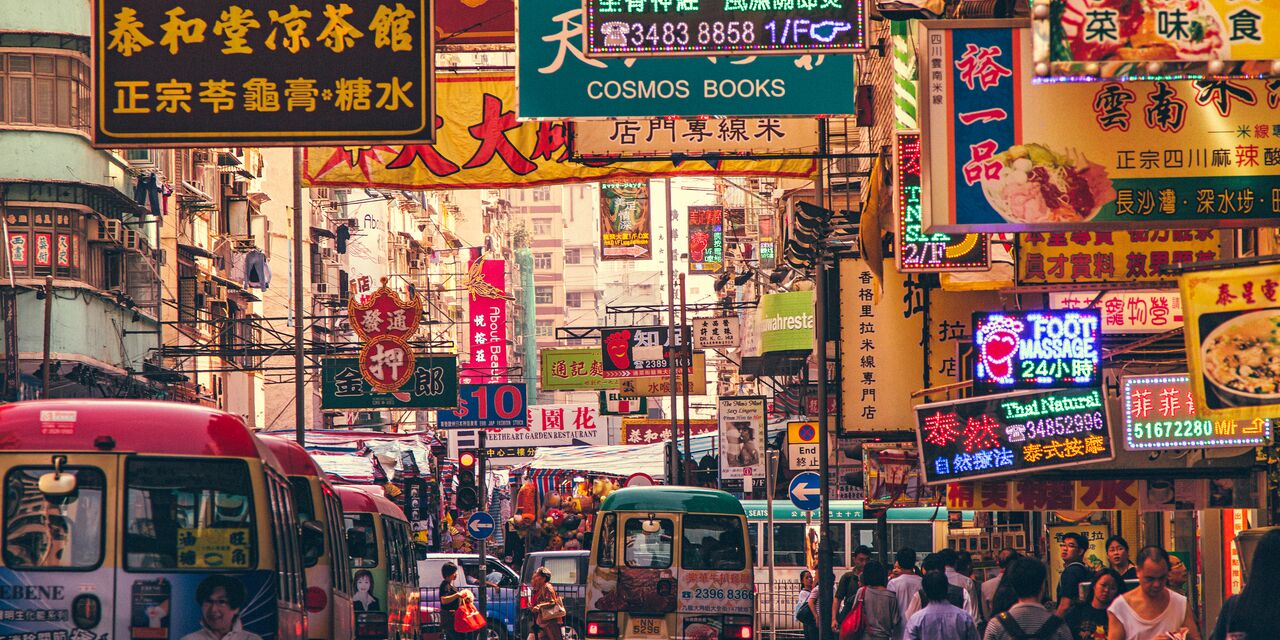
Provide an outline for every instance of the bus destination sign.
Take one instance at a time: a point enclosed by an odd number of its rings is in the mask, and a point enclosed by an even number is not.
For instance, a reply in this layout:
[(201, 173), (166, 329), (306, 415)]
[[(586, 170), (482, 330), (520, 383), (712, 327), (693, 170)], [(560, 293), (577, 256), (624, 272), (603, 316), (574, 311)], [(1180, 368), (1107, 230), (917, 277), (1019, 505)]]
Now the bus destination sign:
[(639, 57), (713, 55), (753, 55), (864, 52), (867, 47), (867, 0), (585, 0), (587, 57)]

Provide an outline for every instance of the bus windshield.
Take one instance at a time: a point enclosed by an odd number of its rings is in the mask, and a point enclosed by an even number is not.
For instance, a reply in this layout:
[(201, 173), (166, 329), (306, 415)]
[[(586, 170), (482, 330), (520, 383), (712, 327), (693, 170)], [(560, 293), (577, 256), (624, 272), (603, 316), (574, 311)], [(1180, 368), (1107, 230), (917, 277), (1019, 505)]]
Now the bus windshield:
[(733, 516), (689, 514), (683, 518), (683, 527), (681, 565), (683, 569), (700, 570), (742, 571), (746, 565), (746, 555), (743, 548), (744, 537), (741, 519)]
[[(355, 531), (363, 531), (368, 540), (373, 541), (375, 534), (375, 528), (373, 515), (369, 513), (358, 512), (354, 513), (345, 513), (344, 519), (348, 532)], [(365, 555), (358, 556), (355, 549), (349, 549), (352, 561), (352, 566), (356, 568), (375, 568), (378, 564), (378, 550), (376, 545), (370, 545), (365, 551)]]
[(220, 570), (251, 567), (254, 561), (255, 537), (250, 474), (244, 460), (153, 458), (133, 458), (126, 465), (126, 511), (127, 517), (125, 547), (127, 568), (146, 570), (173, 569), (196, 570)]
[(48, 497), (37, 488), (40, 477), (55, 470), (51, 467), (19, 467), (9, 471), (5, 479), (4, 562), (7, 567), (15, 569), (93, 569), (101, 562), (105, 479), (104, 474), (97, 468), (64, 468), (61, 472), (76, 476), (76, 491), (66, 497)]
[(651, 569), (664, 569), (670, 567), (673, 555), (674, 522), (670, 519), (658, 518), (651, 520), (640, 518), (627, 520), (624, 529), (624, 560), (627, 567)]

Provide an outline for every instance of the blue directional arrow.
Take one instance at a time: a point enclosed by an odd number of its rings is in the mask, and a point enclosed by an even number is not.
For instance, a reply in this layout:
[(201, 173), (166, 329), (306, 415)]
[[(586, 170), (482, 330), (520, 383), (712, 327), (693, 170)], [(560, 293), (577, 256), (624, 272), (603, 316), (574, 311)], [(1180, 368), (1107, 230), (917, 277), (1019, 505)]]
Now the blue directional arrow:
[(794, 506), (799, 510), (812, 511), (821, 507), (821, 479), (818, 473), (812, 472), (805, 472), (796, 476), (790, 483), (788, 494)]
[(466, 528), (469, 534), (474, 538), (480, 540), (488, 539), (494, 532), (496, 528), (496, 524), (494, 518), (488, 513), (483, 511), (479, 511), (468, 517)]

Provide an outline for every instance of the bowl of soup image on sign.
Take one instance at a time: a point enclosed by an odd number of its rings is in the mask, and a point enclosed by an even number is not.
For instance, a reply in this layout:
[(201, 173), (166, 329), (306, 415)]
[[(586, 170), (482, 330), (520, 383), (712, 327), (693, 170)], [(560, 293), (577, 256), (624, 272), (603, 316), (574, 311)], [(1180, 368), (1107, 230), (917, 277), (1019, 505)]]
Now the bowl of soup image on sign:
[(1085, 222), (1095, 217), (1105, 205), (1115, 200), (1117, 195), (1103, 166), (1089, 160), (1074, 149), (1060, 154), (1041, 144), (1020, 144), (994, 155), (993, 160), (1001, 165), (998, 178), (982, 178), (982, 189), (989, 204), (1008, 222), (1031, 224), (1063, 222)]
[[(1209, 382), (1207, 389), (1226, 406), (1256, 406), (1280, 402), (1280, 309), (1271, 309), (1244, 314), (1228, 320), (1211, 331), (1201, 345), (1204, 376)], [(1206, 319), (1212, 319), (1212, 315), (1201, 318), (1202, 326)]]

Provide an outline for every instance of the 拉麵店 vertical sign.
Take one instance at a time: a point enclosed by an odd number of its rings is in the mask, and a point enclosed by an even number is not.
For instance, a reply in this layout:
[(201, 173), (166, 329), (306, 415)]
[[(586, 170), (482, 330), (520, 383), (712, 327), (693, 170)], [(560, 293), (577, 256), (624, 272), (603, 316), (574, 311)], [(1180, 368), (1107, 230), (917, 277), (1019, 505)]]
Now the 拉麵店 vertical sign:
[(169, 0), (102, 0), (94, 3), (93, 33), (95, 144), (106, 147), (141, 146), (219, 146), (285, 144), (433, 142), (435, 131), (432, 6), (425, 0), (374, 0), (356, 3), (293, 3), (270, 0), (238, 0), (234, 3)]
[(470, 375), (464, 377), (464, 383), (495, 383), (506, 382), (507, 352), (506, 302), (512, 298), (505, 293), (505, 261), (491, 259), (481, 256), (470, 265), (465, 283), (469, 302), (468, 326), (470, 362), (462, 369)]
[(991, 269), (990, 238), (988, 234), (967, 234), (923, 233), (922, 226), (921, 137), (919, 131), (901, 130), (895, 132), (894, 157), (894, 190), (897, 231), (895, 239), (898, 272), (906, 273), (970, 271), (985, 271)]

